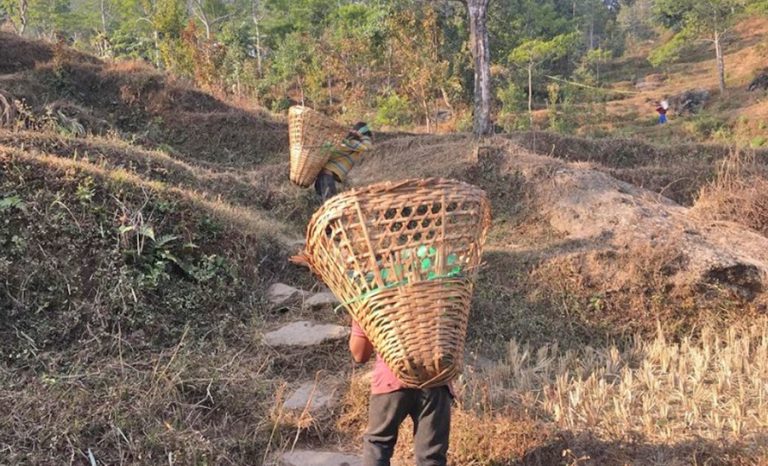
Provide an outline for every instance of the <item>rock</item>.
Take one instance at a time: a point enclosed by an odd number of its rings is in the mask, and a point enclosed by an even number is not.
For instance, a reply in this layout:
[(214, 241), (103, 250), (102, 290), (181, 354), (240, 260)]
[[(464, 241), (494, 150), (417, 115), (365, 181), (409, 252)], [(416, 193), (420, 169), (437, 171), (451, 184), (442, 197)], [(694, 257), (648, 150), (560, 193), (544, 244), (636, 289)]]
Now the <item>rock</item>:
[(575, 166), (564, 166), (552, 172), (548, 186), (539, 195), (546, 198), (548, 207), (546, 214), (552, 227), (570, 240), (583, 245), (582, 249), (574, 254), (585, 254), (587, 259), (577, 262), (583, 273), (592, 269), (597, 281), (605, 284), (623, 271), (615, 269), (615, 255), (626, 251), (647, 249), (649, 254), (664, 254), (667, 258), (667, 268), (658, 272), (673, 286), (687, 287), (713, 284), (730, 289), (744, 299), (751, 300), (768, 288), (768, 238), (735, 224), (720, 222), (703, 222), (690, 214), (690, 210), (656, 194), (615, 179), (604, 173)]
[(326, 291), (324, 292), (320, 292), (315, 294), (304, 301), (304, 305), (307, 307), (317, 307), (327, 305), (337, 306), (341, 303), (332, 292)]
[(691, 89), (667, 99), (670, 105), (670, 109), (679, 114), (694, 114), (700, 112), (707, 104), (710, 97), (709, 91), (705, 89)]
[(293, 298), (305, 296), (306, 292), (297, 288), (281, 283), (275, 283), (270, 286), (267, 291), (267, 300), (273, 305), (280, 305), (284, 304)]
[(752, 92), (758, 90), (768, 90), (768, 69), (758, 74), (748, 86), (748, 91)]
[(309, 381), (302, 384), (290, 395), (283, 405), (284, 409), (295, 411), (297, 410), (302, 411), (308, 408), (309, 413), (314, 416), (337, 405), (339, 400), (338, 395), (338, 384), (329, 380), (324, 381)]
[(350, 329), (342, 326), (329, 324), (319, 324), (308, 321), (299, 321), (288, 324), (277, 330), (264, 335), (263, 340), (266, 345), (273, 346), (311, 346), (319, 344), (329, 340), (336, 340), (344, 338), (349, 335)]
[(281, 456), (278, 464), (281, 466), (362, 466), (362, 459), (357, 456), (347, 454), (328, 452), (305, 450), (296, 450), (289, 453), (285, 453)]

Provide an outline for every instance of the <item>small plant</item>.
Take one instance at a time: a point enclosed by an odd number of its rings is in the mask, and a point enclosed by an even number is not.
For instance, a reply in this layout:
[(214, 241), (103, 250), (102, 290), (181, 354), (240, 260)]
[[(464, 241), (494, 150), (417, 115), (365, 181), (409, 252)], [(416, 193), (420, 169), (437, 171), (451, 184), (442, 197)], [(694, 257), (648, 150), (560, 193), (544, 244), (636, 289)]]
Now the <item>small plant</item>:
[(20, 209), (20, 210), (24, 209), (24, 204), (20, 197), (16, 195), (12, 195), (4, 198), (0, 198), (0, 212), (5, 212), (3, 211), (9, 210), (13, 208)]
[(87, 177), (79, 183), (76, 189), (75, 196), (81, 204), (87, 204), (91, 202), (95, 193), (94, 185), (94, 181), (91, 177)]
[(222, 232), (223, 228), (222, 225), (213, 218), (209, 216), (205, 216), (199, 221), (199, 226), (201, 233), (207, 234), (214, 238), (218, 236)]
[(395, 93), (393, 93), (385, 97), (377, 99), (377, 110), (375, 118), (375, 123), (380, 126), (401, 126), (411, 123), (413, 118), (411, 111), (412, 106), (407, 97), (403, 97)]

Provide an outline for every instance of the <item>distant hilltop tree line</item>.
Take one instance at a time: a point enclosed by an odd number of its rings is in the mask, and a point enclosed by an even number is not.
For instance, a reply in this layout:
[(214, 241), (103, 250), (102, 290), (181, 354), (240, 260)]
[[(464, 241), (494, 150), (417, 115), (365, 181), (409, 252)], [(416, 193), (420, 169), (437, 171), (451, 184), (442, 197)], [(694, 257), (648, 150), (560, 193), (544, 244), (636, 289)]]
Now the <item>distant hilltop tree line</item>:
[[(64, 41), (103, 57), (140, 59), (194, 80), (197, 85), (215, 92), (256, 99), (263, 106), (280, 111), (297, 100), (333, 114), (373, 110), (376, 124), (391, 126), (425, 125), (429, 129), (446, 118), (468, 115), (477, 93), (474, 53), (469, 11), (475, 0), (0, 0), (0, 22), (7, 28), (25, 36)], [(482, 18), (487, 36), (493, 110), (500, 124), (509, 127), (525, 127), (534, 123), (530, 116), (535, 108), (597, 98), (579, 86), (580, 92), (549, 78), (554, 77), (598, 88), (608, 74), (607, 61), (658, 37), (662, 31), (672, 31), (671, 38), (648, 57), (655, 66), (676, 61), (685, 47), (700, 39), (711, 40), (717, 61), (721, 87), (725, 87), (722, 41), (737, 18), (746, 13), (768, 11), (768, 0), (483, 0), (485, 12)], [(470, 116), (463, 124), (473, 125)]]

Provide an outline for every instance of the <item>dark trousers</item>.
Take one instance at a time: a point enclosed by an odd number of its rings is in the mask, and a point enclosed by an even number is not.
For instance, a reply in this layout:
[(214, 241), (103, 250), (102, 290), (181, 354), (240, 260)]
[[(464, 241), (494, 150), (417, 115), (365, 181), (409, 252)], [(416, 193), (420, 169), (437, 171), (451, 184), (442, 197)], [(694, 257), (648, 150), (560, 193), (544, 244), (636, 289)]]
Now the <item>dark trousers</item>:
[(414, 429), (414, 452), (417, 466), (446, 466), (450, 426), (450, 415), (452, 398), (447, 387), (443, 386), (429, 389), (405, 389), (386, 394), (371, 395), (368, 428), (364, 436), (363, 459), (363, 466), (390, 466), (390, 460), (393, 454), (398, 434), (398, 428), (408, 415), (412, 418)]
[(315, 180), (315, 191), (322, 200), (323, 202), (337, 194), (336, 185), (336, 181), (333, 174), (324, 170), (322, 170)]

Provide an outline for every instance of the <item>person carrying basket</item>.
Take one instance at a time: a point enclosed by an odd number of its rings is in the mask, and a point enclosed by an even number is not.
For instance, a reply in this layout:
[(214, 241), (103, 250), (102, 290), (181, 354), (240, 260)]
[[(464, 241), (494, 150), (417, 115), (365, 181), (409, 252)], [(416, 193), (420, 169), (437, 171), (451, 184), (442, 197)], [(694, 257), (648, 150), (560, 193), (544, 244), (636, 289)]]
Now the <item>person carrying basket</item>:
[[(363, 466), (389, 466), (397, 440), (399, 427), (406, 417), (411, 417), (414, 427), (414, 452), (417, 466), (443, 466), (447, 465), (451, 411), (451, 406), (454, 396), (450, 382), (440, 386), (422, 389), (408, 388), (397, 378), (381, 357), (377, 354), (372, 376), (368, 426), (364, 435), (363, 454)], [(353, 319), (348, 347), (356, 363), (366, 363), (374, 352), (372, 344), (360, 326)]]
[(318, 175), (314, 184), (316, 192), (323, 202), (337, 194), (336, 182), (343, 183), (352, 167), (360, 161), (364, 152), (371, 149), (373, 135), (366, 122), (358, 122), (352, 128), (340, 145), (334, 149), (329, 159)]

